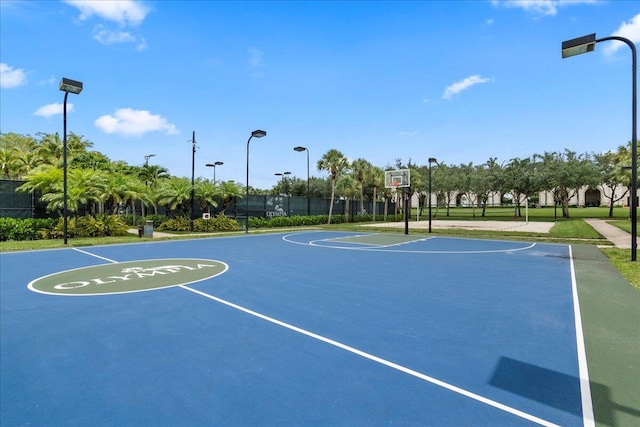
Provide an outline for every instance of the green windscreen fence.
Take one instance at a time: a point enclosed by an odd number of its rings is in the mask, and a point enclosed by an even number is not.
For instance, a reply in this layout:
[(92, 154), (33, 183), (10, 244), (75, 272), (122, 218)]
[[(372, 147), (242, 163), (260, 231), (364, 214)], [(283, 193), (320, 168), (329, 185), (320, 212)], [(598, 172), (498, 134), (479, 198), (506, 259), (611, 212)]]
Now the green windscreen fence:
[(27, 193), (15, 192), (16, 188), (20, 187), (25, 182), (21, 181), (0, 180), (0, 217), (25, 218), (30, 218), (34, 217), (35, 211), (33, 194)]
[[(237, 218), (245, 218), (248, 210), (249, 217), (257, 217), (270, 218), (282, 216), (327, 215), (329, 210), (330, 200), (328, 199), (312, 197), (310, 198), (294, 196), (250, 195), (247, 204), (247, 199), (239, 199), (226, 210), (227, 215), (233, 216)], [(342, 199), (335, 199), (333, 209), (333, 215), (344, 214), (346, 200)], [(349, 215), (358, 215), (360, 212), (360, 201), (350, 200)], [(366, 214), (372, 214), (374, 209), (371, 201), (365, 200), (364, 205), (364, 210)], [(384, 214), (384, 203), (379, 201), (376, 205), (377, 216)], [(389, 212), (393, 213), (394, 205), (390, 204)]]
[[(283, 216), (326, 215), (329, 211), (330, 199), (315, 197), (308, 198), (300, 196), (268, 195), (250, 195), (248, 199), (243, 198), (237, 199), (225, 209), (225, 214), (242, 221), (248, 216), (253, 217), (271, 218)], [(45, 202), (40, 201), (38, 195), (14, 191), (25, 182), (23, 181), (0, 180), (0, 217), (27, 218), (37, 218), (54, 217), (59, 214), (55, 212), (47, 212)], [(350, 216), (360, 215), (360, 204), (358, 200), (347, 200), (336, 198), (332, 210), (334, 215), (342, 215), (345, 211), (345, 204), (349, 202), (348, 212)], [(369, 200), (364, 200), (364, 214), (372, 214), (374, 209), (373, 203)], [(194, 218), (200, 218), (202, 213), (200, 200), (194, 203)], [(384, 212), (384, 202), (377, 202), (375, 206), (376, 214), (381, 216)], [(393, 214), (394, 206), (392, 202), (388, 206), (388, 213)], [(215, 216), (219, 211), (213, 207), (211, 214)], [(136, 214), (140, 215), (141, 211), (137, 210)], [(84, 208), (81, 207), (81, 215)]]

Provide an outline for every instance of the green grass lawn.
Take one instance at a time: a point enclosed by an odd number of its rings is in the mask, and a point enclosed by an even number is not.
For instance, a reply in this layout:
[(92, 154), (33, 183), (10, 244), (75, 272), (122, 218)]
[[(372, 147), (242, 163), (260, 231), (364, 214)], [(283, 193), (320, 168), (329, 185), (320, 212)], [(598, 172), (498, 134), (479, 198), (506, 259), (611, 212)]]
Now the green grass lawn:
[(621, 229), (627, 232), (631, 233), (631, 221), (627, 219), (628, 220), (615, 220), (607, 221), (608, 223)]
[(640, 260), (633, 262), (630, 261), (630, 250), (611, 248), (604, 248), (601, 249), (611, 262), (633, 286), (640, 291)]

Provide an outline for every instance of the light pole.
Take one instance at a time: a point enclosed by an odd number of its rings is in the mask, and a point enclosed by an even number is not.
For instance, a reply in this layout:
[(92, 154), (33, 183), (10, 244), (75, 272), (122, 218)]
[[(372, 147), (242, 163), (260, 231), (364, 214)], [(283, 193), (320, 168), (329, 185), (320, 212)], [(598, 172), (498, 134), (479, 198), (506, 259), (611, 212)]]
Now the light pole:
[(67, 230), (68, 222), (68, 207), (67, 194), (68, 190), (67, 175), (67, 98), (69, 93), (79, 94), (83, 88), (83, 83), (81, 82), (65, 78), (62, 78), (58, 88), (62, 91), (65, 92), (63, 106), (63, 238), (65, 246), (68, 240)]
[[(280, 184), (282, 184), (285, 176), (291, 174), (291, 172), (287, 171), (288, 172), (278, 173), (273, 174), (276, 176), (282, 177), (281, 181), (280, 179)], [(280, 188), (283, 190), (284, 190), (284, 187)], [(284, 191), (283, 192), (284, 194)]]
[(216, 180), (216, 166), (219, 166), (224, 164), (224, 163), (220, 161), (217, 161), (213, 163), (214, 164), (209, 163), (204, 166), (209, 167), (213, 167), (213, 175), (214, 179), (213, 182), (215, 186)]
[(149, 154), (144, 156), (145, 160), (145, 166), (148, 166), (148, 160), (151, 158), (157, 156), (154, 154)]
[(193, 131), (192, 136), (192, 166), (191, 189), (191, 201), (190, 224), (190, 230), (193, 231), (194, 225), (195, 193), (195, 158), (196, 146), (195, 131)]
[(613, 36), (596, 39), (596, 33), (562, 42), (562, 59), (581, 54), (594, 51), (596, 43), (600, 42), (613, 40), (625, 43), (631, 48), (632, 56), (632, 134), (631, 197), (631, 261), (636, 261), (637, 257), (637, 191), (638, 171), (637, 160), (638, 156), (637, 147), (637, 93), (636, 76), (637, 58), (635, 44), (627, 38), (617, 36)]
[[(307, 214), (309, 217), (310, 213), (310, 187), (309, 166), (309, 151), (307, 147), (299, 146), (295, 147), (294, 146), (294, 150), (298, 152), (306, 151), (307, 157)], [(375, 214), (374, 212), (374, 216), (375, 218)]]
[(433, 232), (432, 231), (432, 201), (431, 203), (432, 195), (432, 163), (436, 163), (438, 161), (434, 158), (432, 157), (428, 159), (429, 167), (429, 194), (428, 209), (429, 219), (428, 224), (429, 222), (428, 229), (429, 233)]
[(260, 130), (254, 130), (249, 138), (247, 142), (247, 156), (246, 179), (246, 197), (245, 201), (246, 211), (246, 215), (245, 232), (248, 233), (249, 227), (249, 204), (248, 200), (249, 196), (249, 148), (250, 142), (252, 138), (261, 138), (266, 136), (266, 131)]

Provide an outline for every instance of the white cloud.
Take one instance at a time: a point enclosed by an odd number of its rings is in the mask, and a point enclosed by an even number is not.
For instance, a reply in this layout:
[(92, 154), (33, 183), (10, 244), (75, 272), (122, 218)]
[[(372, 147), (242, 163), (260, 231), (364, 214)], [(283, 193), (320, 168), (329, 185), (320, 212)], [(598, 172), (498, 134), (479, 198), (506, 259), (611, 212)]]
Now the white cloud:
[(150, 9), (141, 2), (135, 2), (131, 0), (119, 0), (115, 1), (107, 0), (96, 0), (92, 1), (82, 0), (66, 0), (66, 3), (76, 8), (80, 11), (79, 20), (84, 21), (95, 15), (97, 17), (105, 21), (115, 22), (120, 24), (121, 30), (112, 30), (101, 24), (96, 25), (93, 31), (93, 38), (103, 45), (109, 45), (127, 43), (134, 44), (137, 51), (145, 50), (147, 46), (146, 40), (135, 35), (131, 32), (122, 30), (123, 27), (137, 26), (144, 20)]
[[(45, 105), (39, 108), (33, 113), (34, 115), (49, 118), (56, 115), (62, 115), (64, 106), (59, 103), (55, 103), (51, 104)], [(74, 105), (71, 103), (67, 103), (67, 113), (74, 111)]]
[(582, 4), (593, 4), (598, 2), (598, 0), (492, 0), (492, 4), (496, 7), (515, 8), (519, 8), (529, 13), (539, 16), (555, 16), (560, 7)]
[(24, 85), (27, 81), (25, 72), (21, 69), (16, 69), (4, 63), (0, 63), (0, 87), (2, 88), (9, 89), (18, 87)]
[(95, 15), (105, 20), (116, 22), (123, 26), (128, 25), (138, 25), (143, 21), (150, 10), (143, 3), (130, 0), (103, 0), (97, 1), (75, 0), (67, 0), (66, 3), (76, 8), (80, 11), (79, 19), (83, 21)]
[(113, 115), (106, 115), (102, 116), (95, 121), (95, 125), (103, 131), (110, 134), (114, 133), (126, 136), (139, 136), (149, 132), (164, 131), (169, 135), (178, 133), (175, 125), (170, 123), (163, 117), (159, 115), (155, 115), (146, 110), (134, 110), (130, 108), (118, 109)]
[(454, 95), (459, 93), (477, 84), (486, 83), (492, 80), (491, 79), (482, 77), (478, 75), (473, 75), (462, 80), (454, 83), (447, 87), (442, 97), (444, 99), (450, 99)]
[[(623, 22), (618, 30), (613, 33), (614, 36), (618, 36), (626, 38), (637, 44), (640, 42), (640, 14), (636, 14), (629, 22)], [(604, 52), (607, 54), (613, 54), (619, 49), (626, 45), (622, 42), (615, 41), (611, 42), (607, 42), (605, 46), (603, 46)]]
[(146, 49), (147, 48), (147, 44), (146, 39), (142, 38), (141, 38), (137, 40), (136, 50), (138, 51), (142, 51)]
[(50, 76), (50, 77), (38, 81), (37, 84), (40, 85), (54, 85), (57, 81), (55, 77), (54, 76)]
[(131, 33), (122, 31), (117, 32), (106, 29), (101, 25), (99, 25), (94, 28), (94, 39), (95, 39), (102, 44), (106, 45), (110, 45), (118, 43), (134, 43), (136, 39)]

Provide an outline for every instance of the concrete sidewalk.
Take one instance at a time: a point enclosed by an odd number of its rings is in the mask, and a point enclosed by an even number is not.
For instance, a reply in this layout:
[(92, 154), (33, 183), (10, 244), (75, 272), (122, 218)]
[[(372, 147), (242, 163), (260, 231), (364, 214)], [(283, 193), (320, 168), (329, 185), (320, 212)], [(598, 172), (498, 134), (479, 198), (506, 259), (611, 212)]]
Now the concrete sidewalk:
[[(556, 224), (553, 222), (537, 222), (515, 221), (509, 221), (451, 220), (432, 220), (432, 229), (443, 229), (452, 228), (472, 230), (512, 231), (523, 232), (549, 233), (550, 229)], [(373, 222), (360, 225), (374, 227), (378, 226), (400, 228), (405, 227), (404, 222)], [(428, 220), (422, 220), (420, 221), (413, 221), (409, 223), (409, 228), (424, 229), (428, 228)]]
[[(631, 249), (631, 234), (614, 226), (607, 223), (606, 220), (600, 219), (585, 219), (583, 220), (609, 241), (614, 244), (616, 248), (625, 249)], [(636, 236), (638, 243), (640, 241)]]
[[(168, 237), (176, 237), (177, 235), (175, 234), (159, 232), (154, 230), (153, 233), (153, 238)], [(138, 235), (138, 229), (127, 229), (128, 233), (136, 235)]]

